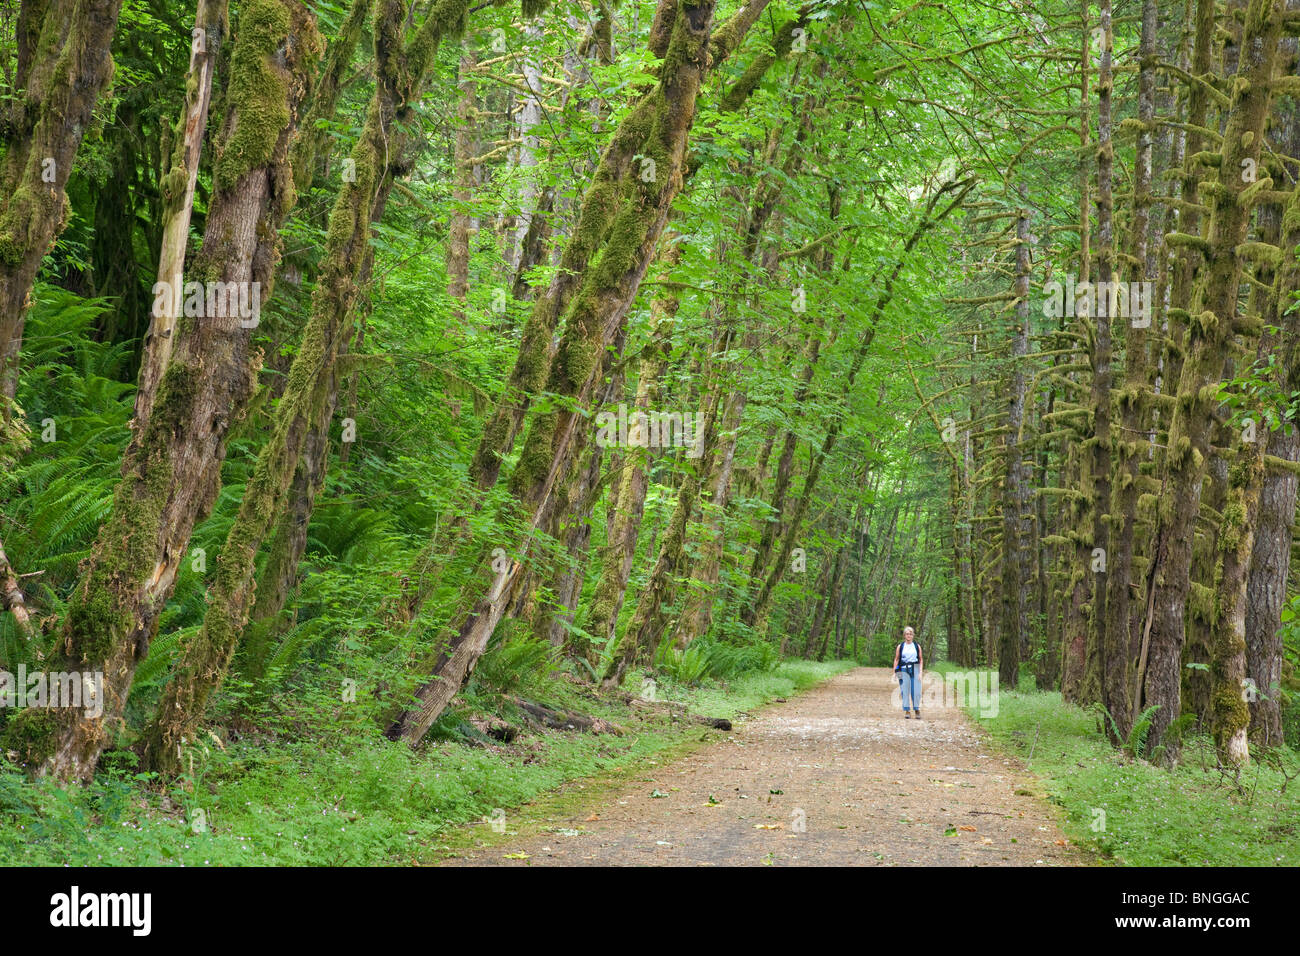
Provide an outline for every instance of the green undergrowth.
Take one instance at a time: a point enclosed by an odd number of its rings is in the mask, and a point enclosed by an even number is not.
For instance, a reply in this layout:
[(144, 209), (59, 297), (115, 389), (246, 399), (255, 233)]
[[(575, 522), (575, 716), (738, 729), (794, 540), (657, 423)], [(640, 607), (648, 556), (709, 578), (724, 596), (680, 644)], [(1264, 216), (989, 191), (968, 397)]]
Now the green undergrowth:
[(1096, 850), (1103, 859), (1127, 866), (1294, 866), (1300, 864), (1300, 763), (1294, 751), (1283, 749), (1256, 761), (1239, 772), (1218, 769), (1211, 741), (1204, 736), (1188, 736), (1179, 765), (1169, 771), (1116, 751), (1103, 737), (1097, 715), (1064, 701), (1057, 692), (1001, 692), (995, 716), (981, 716), (977, 708), (966, 709), (1003, 749), (1024, 761), (1041, 783), (1041, 796), (1062, 809), (1064, 833), (1075, 844)]
[[(603, 718), (626, 730), (622, 735), (528, 730), (507, 697), (473, 684), (437, 724), (419, 753), (382, 739), (371, 722), (336, 723), (313, 734), (211, 736), (180, 779), (164, 785), (149, 775), (136, 773), (127, 759), (110, 759), (89, 786), (67, 789), (30, 779), (6, 764), (0, 771), (0, 865), (352, 865), (428, 861), (456, 828), (513, 809), (567, 782), (627, 771), (720, 737), (696, 723), (672, 720), (665, 709), (642, 709), (593, 698), (585, 688), (556, 677), (511, 688), (518, 695)], [(774, 698), (794, 694), (851, 667), (851, 662), (794, 662), (688, 687), (661, 673), (655, 683), (656, 700), (685, 702), (693, 713), (732, 719)], [(509, 745), (475, 740), (470, 719), (497, 715), (523, 730)], [(629, 690), (642, 686), (642, 676), (634, 672), (627, 683)]]

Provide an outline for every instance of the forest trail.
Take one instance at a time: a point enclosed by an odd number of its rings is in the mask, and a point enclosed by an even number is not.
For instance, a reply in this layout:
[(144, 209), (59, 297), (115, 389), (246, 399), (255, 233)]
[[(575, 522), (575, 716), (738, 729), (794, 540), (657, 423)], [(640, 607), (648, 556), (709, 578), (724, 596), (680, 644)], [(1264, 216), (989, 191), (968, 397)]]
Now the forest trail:
[(441, 865), (1075, 865), (1088, 864), (1085, 853), (1065, 843), (1050, 806), (1028, 792), (1034, 784), (1018, 761), (990, 752), (983, 735), (957, 707), (926, 712), (924, 720), (905, 720), (896, 701), (897, 686), (885, 668), (856, 668), (785, 702), (772, 704), (716, 744), (668, 764), (650, 768), (608, 795), (528, 832), (491, 841)]

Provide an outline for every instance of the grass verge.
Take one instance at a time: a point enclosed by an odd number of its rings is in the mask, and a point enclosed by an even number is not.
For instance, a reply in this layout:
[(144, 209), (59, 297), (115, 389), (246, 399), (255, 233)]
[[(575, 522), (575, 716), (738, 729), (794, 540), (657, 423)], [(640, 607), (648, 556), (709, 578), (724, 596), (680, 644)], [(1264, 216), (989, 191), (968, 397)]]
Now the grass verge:
[[(7, 765), (0, 765), (0, 865), (357, 865), (427, 861), (489, 827), (458, 830), (499, 810), (511, 811), (570, 781), (594, 778), (593, 788), (716, 739), (719, 733), (669, 716), (586, 700), (582, 709), (625, 726), (625, 736), (525, 731), (509, 746), (474, 746), (457, 739), (433, 740), (417, 753), (379, 738), (372, 725), (334, 726), (328, 734), (240, 739), (224, 744), (214, 736), (181, 778), (163, 785), (151, 775), (109, 768), (83, 788), (64, 788), (31, 779)], [(793, 660), (768, 671), (743, 674), (726, 683), (687, 688), (660, 681), (657, 698), (685, 702), (694, 713), (733, 718), (778, 697), (796, 693), (853, 666), (852, 662), (814, 663)]]
[(1102, 735), (1097, 716), (1062, 700), (1060, 693), (1000, 691), (996, 715), (982, 716), (976, 707), (966, 711), (1001, 748), (1020, 759), (1041, 782), (1044, 797), (1064, 810), (1063, 828), (1071, 842), (1096, 850), (1104, 860), (1128, 866), (1213, 866), (1300, 865), (1300, 762), (1294, 752), (1285, 749), (1238, 772), (1221, 771), (1216, 765), (1212, 743), (1206, 737), (1188, 737), (1180, 765), (1168, 771), (1117, 752)]

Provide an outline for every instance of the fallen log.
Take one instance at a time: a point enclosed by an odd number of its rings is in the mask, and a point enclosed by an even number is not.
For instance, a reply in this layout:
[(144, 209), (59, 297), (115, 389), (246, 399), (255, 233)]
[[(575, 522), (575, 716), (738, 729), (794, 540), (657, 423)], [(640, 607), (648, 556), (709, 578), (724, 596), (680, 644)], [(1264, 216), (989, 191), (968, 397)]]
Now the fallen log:
[(517, 727), (497, 718), (484, 719), (480, 718), (470, 718), (469, 723), (480, 733), (486, 737), (505, 743), (511, 743), (518, 735), (519, 731)]
[(624, 735), (627, 731), (618, 725), (600, 718), (593, 717), (573, 711), (556, 709), (517, 697), (510, 697), (509, 700), (523, 712), (525, 718), (550, 729), (571, 730), (600, 734)]
[(726, 719), (688, 713), (687, 705), (671, 701), (650, 701), (623, 691), (619, 691), (614, 694), (626, 702), (632, 709), (648, 709), (668, 711), (674, 719), (686, 720), (704, 725), (714, 729), (729, 731), (733, 729), (731, 722)]

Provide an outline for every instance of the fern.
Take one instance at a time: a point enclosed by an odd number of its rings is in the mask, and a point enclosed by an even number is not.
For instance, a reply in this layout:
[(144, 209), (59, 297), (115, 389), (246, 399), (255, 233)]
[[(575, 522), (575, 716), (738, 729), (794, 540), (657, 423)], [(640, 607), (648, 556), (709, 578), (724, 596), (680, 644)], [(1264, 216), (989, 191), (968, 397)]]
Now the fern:
[(1146, 708), (1135, 721), (1124, 746), (1125, 751), (1131, 756), (1136, 758), (1145, 752), (1145, 746), (1155, 713), (1159, 710), (1161, 705), (1156, 704)]
[(154, 686), (160, 682), (178, 653), (181, 643), (200, 630), (195, 626), (159, 635), (151, 644), (145, 659), (138, 664), (133, 680), (131, 693)]
[(1151, 752), (1151, 761), (1156, 762), (1162, 762), (1166, 754), (1177, 747), (1183, 739), (1188, 729), (1192, 727), (1198, 719), (1196, 713), (1185, 713), (1176, 718), (1165, 731), (1160, 742)]
[(264, 682), (268, 685), (275, 685), (295, 666), (304, 652), (329, 634), (326, 626), (330, 623), (327, 618), (317, 617), (301, 623), (290, 629), (282, 638), (268, 661), (265, 669)]
[(474, 673), (477, 682), (503, 692), (513, 691), (554, 670), (558, 662), (559, 650), (544, 639), (526, 632), (509, 635), (509, 628), (499, 628), (497, 634), (505, 632), (507, 636), (494, 639), (480, 659)]
[[(1099, 733), (1115, 741), (1123, 740), (1123, 736), (1108, 709), (1101, 702), (1094, 702), (1089, 709), (1092, 710), (1098, 721), (1097, 729)], [(1105, 733), (1107, 723), (1110, 728), (1110, 734)]]
[(13, 564), (35, 574), (24, 586), (33, 612), (46, 619), (59, 608), (75, 583), (79, 562), (89, 553), (100, 525), (110, 512), (132, 409), (132, 386), (117, 379), (130, 356), (129, 344), (109, 345), (95, 340), (94, 325), (109, 305), (104, 299), (85, 299), (48, 285), (38, 285), (33, 293), (34, 305), (27, 320), (18, 403), (26, 417), (27, 440), (21, 447), (7, 441), (8, 450), (0, 456), (16, 455), (0, 474), (0, 533)]

